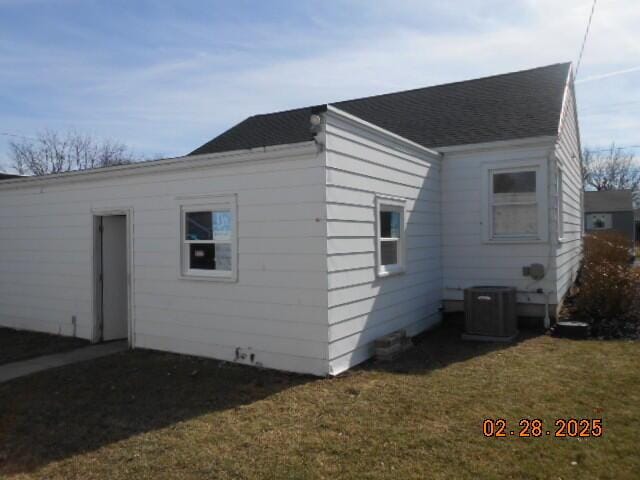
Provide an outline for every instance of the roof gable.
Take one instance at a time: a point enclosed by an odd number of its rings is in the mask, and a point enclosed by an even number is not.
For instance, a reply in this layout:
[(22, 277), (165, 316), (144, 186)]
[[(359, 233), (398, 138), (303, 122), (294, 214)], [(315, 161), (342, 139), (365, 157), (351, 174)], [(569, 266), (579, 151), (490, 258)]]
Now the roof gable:
[(16, 178), (20, 177), (20, 175), (4, 173), (5, 172), (0, 172), (0, 180), (2, 180)]
[(584, 208), (586, 213), (629, 211), (633, 211), (633, 194), (631, 190), (605, 190), (601, 191), (584, 191)]
[[(563, 63), (523, 71), (430, 87), (332, 103), (335, 107), (428, 148), (488, 142), (551, 135), (557, 135), (566, 84), (571, 63)], [(288, 111), (252, 116), (195, 150), (190, 155), (210, 153), (308, 141), (313, 138), (308, 123), (313, 106)]]

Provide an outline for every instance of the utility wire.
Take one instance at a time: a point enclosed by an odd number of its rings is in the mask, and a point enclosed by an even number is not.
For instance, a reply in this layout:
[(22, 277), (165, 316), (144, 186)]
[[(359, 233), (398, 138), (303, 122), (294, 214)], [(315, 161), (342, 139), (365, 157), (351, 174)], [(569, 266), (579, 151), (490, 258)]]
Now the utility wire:
[(585, 33), (580, 50), (580, 51), (576, 65), (575, 78), (577, 78), (579, 69), (583, 55), (585, 47), (588, 37), (597, 0), (594, 0), (592, 6)]
[[(616, 145), (613, 150), (637, 149), (640, 148), (640, 145), (634, 145), (618, 146)], [(610, 147), (606, 148), (594, 149), (589, 149), (589, 151), (593, 152), (597, 152), (610, 151), (612, 147)]]

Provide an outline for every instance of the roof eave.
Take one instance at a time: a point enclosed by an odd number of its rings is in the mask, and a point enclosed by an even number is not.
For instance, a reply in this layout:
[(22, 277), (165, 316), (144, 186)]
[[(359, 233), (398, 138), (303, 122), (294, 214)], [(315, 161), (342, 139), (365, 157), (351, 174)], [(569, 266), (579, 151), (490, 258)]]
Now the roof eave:
[(544, 136), (529, 137), (516, 139), (502, 140), (497, 141), (476, 143), (437, 147), (436, 150), (442, 154), (451, 153), (460, 153), (472, 151), (479, 151), (501, 149), (506, 148), (529, 147), (541, 147), (552, 146), (557, 139), (557, 135), (542, 135)]
[(317, 152), (317, 146), (315, 142), (311, 141), (263, 147), (194, 155), (156, 160), (117, 166), (76, 171), (40, 176), (34, 176), (0, 180), (0, 190), (53, 184), (77, 181), (99, 180), (130, 175), (190, 169), (194, 169), (262, 160), (270, 160), (293, 157), (306, 154), (312, 154)]

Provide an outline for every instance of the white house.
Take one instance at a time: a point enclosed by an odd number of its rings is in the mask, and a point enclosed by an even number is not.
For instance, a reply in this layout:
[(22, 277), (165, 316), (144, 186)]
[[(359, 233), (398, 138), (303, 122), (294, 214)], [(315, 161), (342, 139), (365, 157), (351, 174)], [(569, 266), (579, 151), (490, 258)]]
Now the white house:
[[(520, 314), (542, 319), (548, 310), (552, 317), (574, 278), (581, 256), (582, 208), (579, 139), (571, 64), (557, 65), (445, 85), (251, 117), (184, 157), (45, 177), (10, 179), (0, 182), (0, 325), (76, 336), (98, 341), (127, 337), (131, 346), (178, 352), (319, 375), (337, 374), (370, 357), (374, 339), (402, 327), (413, 335), (440, 322), (442, 311), (462, 308), (462, 289), (479, 284), (517, 286)], [(528, 265), (544, 265), (544, 279), (527, 277)]]

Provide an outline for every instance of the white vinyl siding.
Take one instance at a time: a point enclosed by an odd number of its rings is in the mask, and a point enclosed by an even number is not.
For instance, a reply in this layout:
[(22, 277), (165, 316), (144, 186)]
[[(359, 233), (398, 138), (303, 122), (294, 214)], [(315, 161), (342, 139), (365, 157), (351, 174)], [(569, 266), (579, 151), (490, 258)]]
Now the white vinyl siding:
[[(554, 257), (554, 270), (557, 286), (556, 290), (557, 296), (556, 301), (560, 302), (575, 279), (577, 274), (582, 256), (582, 233), (584, 224), (582, 182), (580, 158), (580, 145), (573, 86), (567, 89), (564, 108), (562, 115), (560, 132), (555, 150), (555, 156), (562, 169), (562, 193), (560, 201), (562, 202), (562, 241), (558, 244)], [(556, 175), (551, 180), (555, 186), (558, 180)]]
[[(541, 263), (549, 270), (552, 266), (550, 259), (549, 230), (548, 219), (556, 216), (548, 210), (556, 208), (548, 203), (547, 161), (555, 140), (552, 137), (512, 143), (506, 142), (493, 144), (484, 148), (472, 148), (446, 152), (443, 159), (442, 198), (442, 248), (444, 275), (444, 300), (462, 301), (464, 288), (479, 285), (506, 285), (515, 287), (521, 291), (542, 289), (546, 291), (554, 291), (554, 274), (549, 271), (542, 281), (535, 282), (529, 277), (523, 276), (522, 268), (533, 263)], [(538, 234), (537, 238), (517, 239), (492, 239), (490, 235), (490, 208), (489, 195), (490, 189), (489, 172), (494, 171), (530, 170), (537, 169)], [(544, 305), (546, 295), (518, 293), (518, 302)]]
[[(370, 357), (373, 352), (373, 340), (403, 327), (412, 335), (434, 325), (440, 318), (438, 310), (441, 301), (440, 228), (440, 160), (436, 157), (425, 158), (404, 150), (401, 146), (388, 141), (382, 135), (368, 134), (354, 126), (329, 116), (327, 128), (327, 258), (329, 309), (329, 351), (330, 373), (336, 374)], [(379, 266), (377, 233), (378, 213), (377, 201), (383, 206), (386, 198), (397, 199), (396, 208), (404, 204), (406, 245), (400, 249), (406, 251), (405, 273), (379, 278), (377, 270)]]
[[(72, 316), (77, 318), (77, 337), (91, 338), (93, 320), (91, 294), (92, 209), (130, 207), (133, 211), (133, 293), (135, 346), (233, 360), (237, 350), (255, 352), (255, 361), (266, 367), (326, 375), (327, 313), (324, 158), (311, 143), (283, 150), (283, 157), (190, 168), (186, 157), (185, 166), (168, 171), (142, 167), (138, 173), (115, 176), (96, 174), (79, 175), (75, 180), (55, 181), (13, 188), (0, 185), (0, 325), (67, 335), (73, 335)], [(212, 195), (237, 196), (238, 220), (238, 280), (234, 283), (196, 281), (180, 277), (180, 208), (199, 196), (210, 204)]]
[[(462, 301), (464, 288), (476, 285), (509, 285), (518, 288), (518, 304), (545, 304), (546, 294), (528, 293), (540, 289), (551, 294), (549, 300), (552, 306), (560, 301), (576, 277), (582, 253), (582, 183), (580, 171), (580, 151), (573, 90), (568, 89), (563, 112), (559, 136), (510, 142), (497, 142), (491, 145), (448, 150), (443, 160), (443, 238), (444, 300)], [(482, 206), (487, 205), (488, 181), (478, 182), (483, 168), (487, 171), (493, 168), (511, 168), (516, 164), (523, 166), (536, 163), (541, 170), (537, 178), (543, 188), (539, 197), (540, 215), (539, 225), (542, 229), (538, 242), (490, 241), (489, 209)], [(522, 274), (522, 268), (533, 263), (541, 263), (547, 271), (544, 279), (536, 282)]]

